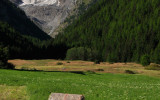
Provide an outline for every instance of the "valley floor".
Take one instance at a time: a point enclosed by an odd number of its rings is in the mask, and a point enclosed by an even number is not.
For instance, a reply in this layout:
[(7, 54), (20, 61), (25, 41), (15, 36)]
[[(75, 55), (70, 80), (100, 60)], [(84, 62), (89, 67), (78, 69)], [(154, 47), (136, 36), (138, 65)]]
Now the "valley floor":
[(16, 69), (25, 70), (33, 70), (50, 71), (62, 71), (66, 72), (71, 71), (80, 71), (84, 72), (88, 71), (100, 73), (126, 73), (127, 70), (131, 71), (136, 74), (140, 74), (144, 75), (160, 77), (160, 71), (158, 70), (147, 70), (146, 67), (143, 66), (139, 64), (135, 63), (114, 63), (102, 62), (99, 64), (94, 64), (94, 62), (86, 61), (77, 61), (59, 60), (55, 60), (51, 59), (45, 60), (24, 60), (17, 59), (13, 60), (10, 60), (8, 61), (16, 66)]
[[(64, 93), (79, 94), (83, 94), (87, 100), (158, 100), (160, 97), (160, 84), (159, 71), (146, 70), (141, 65), (133, 63), (128, 63), (124, 64), (124, 63), (111, 64), (107, 63), (95, 64), (91, 62), (80, 61), (76, 61), (44, 60), (11, 60), (9, 61), (16, 65), (16, 68), (22, 70), (8, 70), (0, 69), (0, 100), (10, 100), (9, 96), (10, 97), (15, 100), (47, 100), (51, 92), (56, 93)], [(121, 74), (126, 72), (124, 70), (128, 70), (138, 73), (136, 74)], [(25, 71), (30, 69), (33, 71)], [(36, 71), (38, 70), (45, 70), (43, 71)], [(156, 72), (158, 74), (152, 74)], [(140, 75), (144, 73), (146, 75)], [(150, 74), (152, 76), (146, 76)]]

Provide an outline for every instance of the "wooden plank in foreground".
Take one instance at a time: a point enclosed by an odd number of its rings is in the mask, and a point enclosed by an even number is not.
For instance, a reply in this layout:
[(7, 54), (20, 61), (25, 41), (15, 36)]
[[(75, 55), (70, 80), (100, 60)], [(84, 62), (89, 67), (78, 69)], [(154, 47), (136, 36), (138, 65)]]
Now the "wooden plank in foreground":
[(48, 99), (49, 100), (84, 100), (84, 96), (83, 95), (75, 94), (70, 94), (56, 93), (51, 93)]

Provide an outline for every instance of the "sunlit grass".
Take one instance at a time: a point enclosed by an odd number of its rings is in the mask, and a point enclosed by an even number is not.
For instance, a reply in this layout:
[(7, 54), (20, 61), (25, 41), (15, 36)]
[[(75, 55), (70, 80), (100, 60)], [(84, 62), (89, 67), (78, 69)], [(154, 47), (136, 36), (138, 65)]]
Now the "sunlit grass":
[[(158, 78), (151, 77), (139, 75), (118, 74), (98, 74), (88, 73), (80, 74), (64, 72), (35, 72), (25, 71), (5, 70), (0, 70), (0, 85), (13, 86), (25, 86), (27, 89), (27, 93), (29, 96), (31, 100), (47, 100), (49, 95), (51, 92), (58, 93), (67, 93), (78, 94), (82, 94), (85, 96), (86, 100), (158, 100), (160, 97), (160, 79)], [(17, 93), (13, 95), (18, 95)]]
[(28, 100), (29, 98), (27, 94), (27, 90), (25, 86), (12, 86), (0, 85), (0, 100)]

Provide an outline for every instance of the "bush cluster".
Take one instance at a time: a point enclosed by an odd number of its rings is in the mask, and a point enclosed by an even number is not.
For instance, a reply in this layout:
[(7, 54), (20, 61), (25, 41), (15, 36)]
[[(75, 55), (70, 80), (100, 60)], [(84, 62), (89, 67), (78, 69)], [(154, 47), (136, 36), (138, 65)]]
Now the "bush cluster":
[(14, 67), (15, 66), (9, 63), (8, 62), (8, 48), (6, 46), (5, 48), (0, 45), (0, 68), (7, 69), (13, 69)]
[(144, 66), (150, 65), (150, 59), (149, 55), (143, 55), (141, 58), (141, 64)]

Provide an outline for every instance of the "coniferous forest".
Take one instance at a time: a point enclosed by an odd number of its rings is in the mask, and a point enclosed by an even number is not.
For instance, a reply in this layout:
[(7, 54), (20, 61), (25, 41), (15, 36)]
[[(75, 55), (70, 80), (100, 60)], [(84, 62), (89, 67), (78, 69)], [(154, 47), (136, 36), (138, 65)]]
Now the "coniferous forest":
[[(7, 0), (1, 0), (0, 3), (0, 67), (2, 67), (8, 64), (7, 61), (9, 59), (53, 59), (60, 59), (65, 58), (63, 52), (64, 54), (66, 50), (64, 45), (62, 44), (54, 45), (53, 41), (54, 41), (51, 37), (42, 31), (28, 18), (27, 17), (24, 12), (9, 1)], [(61, 55), (58, 54), (58, 52), (61, 52)]]
[(0, 3), (0, 51), (0, 55), (5, 54), (2, 58), (9, 59), (21, 58), (22, 59), (54, 59), (85, 60), (89, 60), (98, 62), (102, 61), (117, 62), (139, 62), (143, 59), (148, 59), (148, 62), (160, 63), (160, 4), (160, 0), (99, 0), (93, 5), (82, 15), (77, 18), (60, 33), (53, 39), (45, 33), (43, 32), (28, 19), (24, 12), (11, 3), (7, 0), (1, 0)]
[[(67, 45), (70, 49), (67, 53), (67, 57), (73, 59), (77, 58), (82, 59), (78, 56), (79, 54), (73, 51), (82, 51), (78, 53), (84, 53), (86, 57), (81, 57), (84, 59), (105, 61), (114, 62), (140, 62), (142, 57), (147, 56), (151, 62), (160, 63), (160, 0), (99, 0), (96, 4), (91, 7), (85, 14), (81, 16), (71, 24), (60, 34), (55, 38), (55, 43), (63, 43)], [(75, 54), (78, 57), (71, 57)], [(82, 54), (79, 55), (84, 56)]]
[[(56, 98), (56, 100), (100, 100), (159, 100), (160, 96), (160, 0), (69, 0), (0, 0), (0, 100), (52, 100)], [(52, 17), (54, 14), (58, 15), (54, 17), (53, 22), (58, 21), (61, 17), (63, 19), (67, 12), (69, 18), (66, 18), (55, 31), (60, 33), (53, 38), (46, 33), (42, 31), (40, 25), (39, 27), (33, 22), (32, 18), (23, 7), (26, 7), (35, 14), (36, 10), (41, 13), (37, 15), (43, 18), (47, 16)], [(74, 8), (73, 3), (75, 3), (80, 2), (71, 13), (69, 9)], [(35, 17), (38, 21), (46, 23), (46, 19), (51, 19), (47, 17), (43, 21)], [(23, 5), (16, 5), (10, 2), (10, 1), (18, 3)], [(33, 10), (30, 8), (32, 7), (36, 8)], [(53, 15), (49, 13), (53, 11)], [(46, 16), (42, 16), (43, 13)]]

